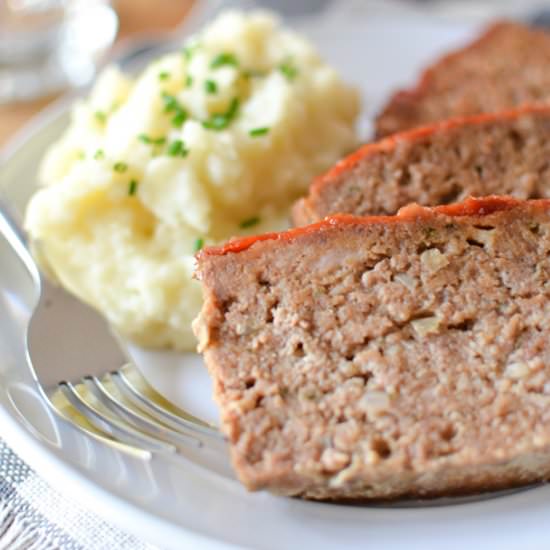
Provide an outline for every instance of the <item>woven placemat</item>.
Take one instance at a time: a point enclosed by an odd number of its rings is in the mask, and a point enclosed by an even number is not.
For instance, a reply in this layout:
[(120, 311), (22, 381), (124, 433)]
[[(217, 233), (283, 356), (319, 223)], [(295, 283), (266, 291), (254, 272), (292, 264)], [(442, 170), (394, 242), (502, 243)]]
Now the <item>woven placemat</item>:
[(77, 502), (61, 495), (44, 481), (0, 439), (0, 550), (157, 550), (157, 548), (107, 523)]

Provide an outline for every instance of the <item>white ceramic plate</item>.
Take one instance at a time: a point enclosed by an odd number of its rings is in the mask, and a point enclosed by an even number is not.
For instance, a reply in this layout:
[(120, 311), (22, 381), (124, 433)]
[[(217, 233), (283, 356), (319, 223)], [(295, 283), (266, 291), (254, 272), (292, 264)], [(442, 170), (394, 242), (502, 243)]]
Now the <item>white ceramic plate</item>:
[[(351, 506), (323, 504), (276, 497), (264, 493), (248, 494), (232, 477), (212, 471), (200, 460), (175, 463), (161, 458), (144, 461), (110, 449), (60, 424), (39, 398), (25, 358), (23, 331), (36, 297), (30, 278), (13, 252), (0, 237), (0, 423), (2, 436), (50, 483), (122, 527), (164, 548), (226, 548), (231, 545), (259, 548), (369, 548), (434, 550), (460, 548), (548, 548), (546, 527), (550, 521), (550, 486), (540, 487), (487, 500), (412, 508), (396, 506)], [(470, 38), (474, 29), (457, 24), (416, 18), (400, 19), (349, 12), (334, 12), (322, 18), (290, 21), (311, 37), (348, 80), (362, 87), (366, 108), (363, 129), (393, 88), (411, 81), (421, 66), (444, 50)], [(167, 397), (208, 419), (217, 417), (210, 396), (210, 384), (198, 357), (133, 350), (134, 356), (149, 381)], [(67, 121), (67, 106), (62, 106), (34, 123), (13, 146), (2, 162), (0, 184), (20, 213), (36, 182), (36, 168), (45, 148), (59, 135)], [(63, 323), (78, 324), (78, 319), (65, 319), (62, 313), (50, 321), (58, 330)], [(71, 364), (59, 364), (59, 380), (66, 377)], [(82, 334), (82, 346), (94, 336)]]

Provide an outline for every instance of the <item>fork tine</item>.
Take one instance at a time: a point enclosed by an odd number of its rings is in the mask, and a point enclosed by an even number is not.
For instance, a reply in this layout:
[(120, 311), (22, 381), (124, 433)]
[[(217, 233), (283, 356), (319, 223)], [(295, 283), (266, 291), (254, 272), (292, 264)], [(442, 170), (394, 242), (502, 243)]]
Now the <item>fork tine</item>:
[(135, 405), (160, 422), (167, 425), (176, 430), (188, 430), (215, 438), (221, 441), (223, 438), (220, 432), (194, 416), (184, 411), (180, 411), (181, 417), (175, 414), (153, 401), (139, 390), (132, 382), (125, 373), (123, 369), (111, 372), (111, 378), (123, 396)]
[(150, 436), (128, 426), (122, 424), (113, 418), (109, 417), (101, 411), (87, 402), (79, 393), (71, 382), (64, 381), (59, 383), (59, 388), (63, 394), (72, 405), (94, 425), (112, 435), (122, 441), (146, 450), (153, 452), (175, 453), (176, 447), (173, 445)]
[(185, 445), (191, 444), (200, 448), (203, 443), (197, 438), (173, 429), (171, 427), (161, 424), (156, 420), (139, 413), (135, 410), (130, 408), (119, 399), (95, 376), (87, 376), (83, 379), (86, 387), (98, 400), (103, 405), (112, 411), (115, 415), (119, 415), (128, 422), (134, 425), (140, 430), (150, 434), (154, 437), (166, 442), (175, 443), (171, 439), (178, 443)]
[(92, 438), (102, 443), (144, 460), (151, 460), (153, 454), (148, 450), (140, 448), (134, 444), (125, 443), (116, 439), (112, 434), (98, 428), (97, 425), (90, 423), (88, 419), (78, 412), (67, 398), (64, 392), (59, 386), (53, 391), (48, 394), (44, 391), (43, 395), (46, 401), (62, 423), (70, 425), (87, 436)]

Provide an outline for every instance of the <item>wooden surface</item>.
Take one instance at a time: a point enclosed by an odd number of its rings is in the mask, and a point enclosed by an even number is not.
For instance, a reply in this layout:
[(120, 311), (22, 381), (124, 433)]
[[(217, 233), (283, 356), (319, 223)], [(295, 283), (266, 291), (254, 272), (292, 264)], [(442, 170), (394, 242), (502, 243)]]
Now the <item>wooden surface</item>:
[[(118, 0), (113, 3), (119, 16), (120, 22), (119, 32), (117, 41), (136, 34), (150, 32), (168, 31), (180, 24), (191, 7), (193, 0)], [(0, 147), (6, 143), (13, 134), (33, 116), (57, 97), (47, 97), (34, 102), (0, 105)]]

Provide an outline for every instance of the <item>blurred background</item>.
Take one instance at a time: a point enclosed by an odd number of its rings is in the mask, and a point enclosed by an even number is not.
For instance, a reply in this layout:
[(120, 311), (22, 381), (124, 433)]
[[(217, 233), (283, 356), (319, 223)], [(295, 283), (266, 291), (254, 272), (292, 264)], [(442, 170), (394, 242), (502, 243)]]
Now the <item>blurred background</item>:
[[(183, 36), (192, 13), (204, 12), (229, 2), (220, 0), (0, 0), (0, 148), (31, 117), (66, 91), (88, 85), (100, 67), (110, 60), (127, 59), (133, 50), (152, 48), (164, 40), (178, 41)], [(373, 12), (390, 12), (402, 18), (429, 14), (436, 17), (482, 21), (497, 17), (514, 17), (540, 24), (550, 24), (550, 1), (524, 0), (260, 0), (255, 2), (287, 15), (295, 16), (323, 10), (357, 10)]]
[(122, 55), (143, 41), (159, 40), (167, 33), (176, 33), (192, 7), (194, 0), (116, 0), (112, 2), (101, 0), (0, 0), (0, 147), (31, 117), (66, 91), (72, 88), (87, 85), (94, 76), (98, 68), (111, 58)]

